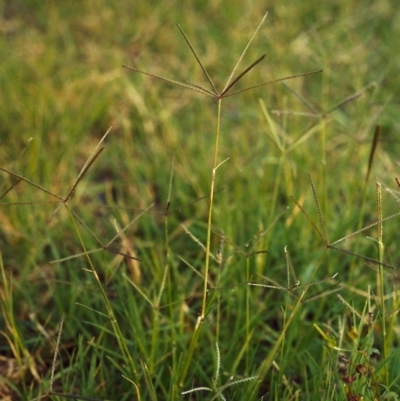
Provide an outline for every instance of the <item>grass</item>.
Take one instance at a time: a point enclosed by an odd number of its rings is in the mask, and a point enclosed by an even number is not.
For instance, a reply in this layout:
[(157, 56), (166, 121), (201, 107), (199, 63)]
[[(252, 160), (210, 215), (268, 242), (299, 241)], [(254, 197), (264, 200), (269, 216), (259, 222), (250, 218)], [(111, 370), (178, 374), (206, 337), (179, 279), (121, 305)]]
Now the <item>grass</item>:
[[(398, 55), (394, 32), (400, 15), (389, 1), (369, 2), (360, 8), (357, 2), (339, 0), (317, 7), (310, 2), (294, 5), (284, 1), (272, 8), (230, 80), (266, 53), (265, 57), (235, 84), (231, 92), (283, 77), (324, 69), (322, 73), (260, 87), (229, 97), (207, 96), (124, 69), (122, 65), (209, 90), (205, 69), (216, 88), (222, 88), (266, 10), (258, 3), (245, 8), (238, 2), (184, 6), (173, 0), (161, 3), (91, 2), (52, 4), (30, 1), (2, 5), (0, 140), (1, 194), (0, 219), (1, 282), (0, 393), (4, 399), (78, 399), (117, 400), (140, 399), (319, 400), (398, 399), (399, 381), (397, 273), (399, 255), (396, 247), (398, 196), (395, 133), (398, 129), (396, 101)], [(202, 69), (174, 23), (178, 23), (201, 61)]]

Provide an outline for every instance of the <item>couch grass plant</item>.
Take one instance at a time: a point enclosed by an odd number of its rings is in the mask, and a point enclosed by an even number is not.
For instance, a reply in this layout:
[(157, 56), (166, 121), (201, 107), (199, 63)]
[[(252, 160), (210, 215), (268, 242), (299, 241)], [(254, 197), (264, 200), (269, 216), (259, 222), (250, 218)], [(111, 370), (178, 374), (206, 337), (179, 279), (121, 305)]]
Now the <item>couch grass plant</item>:
[(286, 0), (266, 10), (261, 3), (220, 2), (183, 5), (174, 0), (159, 3), (83, 1), (79, 4), (30, 1), (2, 4), (0, 143), (0, 394), (3, 399), (162, 400), (398, 400), (400, 371), (398, 316), (398, 283), (399, 253), (396, 243), (399, 196), (396, 131), (396, 99), (398, 55), (395, 34), (400, 15), (390, 0), (365, 4), (338, 0), (318, 7), (310, 1), (295, 5)]

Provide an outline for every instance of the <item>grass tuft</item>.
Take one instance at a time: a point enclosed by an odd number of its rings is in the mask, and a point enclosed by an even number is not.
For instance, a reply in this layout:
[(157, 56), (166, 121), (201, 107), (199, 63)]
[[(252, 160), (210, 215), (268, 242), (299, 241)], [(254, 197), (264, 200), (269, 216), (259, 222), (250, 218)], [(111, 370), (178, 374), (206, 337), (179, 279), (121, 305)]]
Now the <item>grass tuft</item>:
[[(68, 3), (15, 2), (2, 7), (0, 45), (2, 91), (0, 95), (0, 399), (171, 400), (399, 400), (400, 382), (397, 317), (399, 312), (397, 225), (398, 213), (397, 116), (396, 99), (398, 55), (396, 39), (396, 10), (385, 1), (362, 4), (352, 1), (322, 4), (278, 2), (267, 14), (260, 3), (245, 8), (238, 2), (185, 5), (172, 0), (163, 3), (82, 1), (78, 7)], [(178, 30), (168, 28), (179, 21)]]

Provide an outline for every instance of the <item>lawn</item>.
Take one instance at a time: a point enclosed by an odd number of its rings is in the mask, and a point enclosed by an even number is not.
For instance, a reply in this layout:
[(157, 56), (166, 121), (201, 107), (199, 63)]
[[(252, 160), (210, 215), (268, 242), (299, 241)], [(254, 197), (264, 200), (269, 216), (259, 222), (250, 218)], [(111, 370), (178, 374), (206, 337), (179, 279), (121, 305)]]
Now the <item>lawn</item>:
[(399, 52), (400, 14), (394, 1), (334, 0), (326, 3), (282, 1), (274, 3), (229, 1), (190, 2), (168, 1), (65, 1), (17, 0), (0, 4), (0, 106), (0, 400), (77, 400), (400, 400), (400, 367), (398, 311), (400, 253), (396, 246), (400, 179), (398, 171)]

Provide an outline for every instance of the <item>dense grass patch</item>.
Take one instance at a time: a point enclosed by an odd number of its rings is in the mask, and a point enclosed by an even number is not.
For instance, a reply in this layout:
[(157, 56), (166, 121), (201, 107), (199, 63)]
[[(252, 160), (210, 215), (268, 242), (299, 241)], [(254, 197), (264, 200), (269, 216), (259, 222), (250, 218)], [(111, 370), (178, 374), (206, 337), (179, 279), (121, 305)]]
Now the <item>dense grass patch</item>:
[[(400, 14), (392, 1), (364, 2), (336, 0), (325, 4), (282, 2), (273, 6), (230, 2), (95, 2), (14, 1), (1, 5), (0, 180), (0, 304), (0, 395), (6, 399), (64, 399), (69, 396), (102, 400), (226, 399), (235, 400), (349, 400), (398, 399), (400, 367), (398, 350), (397, 297), (399, 254), (397, 247), (398, 208), (397, 157), (399, 62), (397, 39)], [(236, 76), (263, 54), (267, 55), (233, 89), (239, 90), (279, 78), (322, 69), (324, 73), (300, 77), (218, 99), (129, 70), (124, 65), (187, 84), (212, 89), (175, 23), (181, 26), (220, 93), (265, 11), (270, 12), (245, 54)]]

